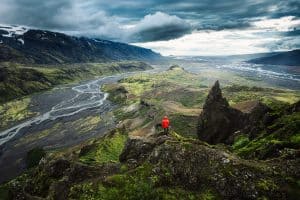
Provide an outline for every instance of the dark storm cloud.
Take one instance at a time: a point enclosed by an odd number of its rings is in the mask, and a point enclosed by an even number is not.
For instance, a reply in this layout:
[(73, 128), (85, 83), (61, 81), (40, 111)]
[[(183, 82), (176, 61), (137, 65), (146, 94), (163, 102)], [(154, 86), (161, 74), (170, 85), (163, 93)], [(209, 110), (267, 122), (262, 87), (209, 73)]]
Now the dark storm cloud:
[[(189, 0), (181, 1), (167, 0), (155, 1), (151, 1), (146, 1), (145, 5), (138, 3), (132, 10), (135, 12), (130, 12), (130, 8), (125, 8), (126, 13), (134, 13), (134, 16), (139, 15), (140, 17), (144, 15), (145, 10), (154, 12), (155, 11), (160, 11), (178, 16), (184, 19), (189, 20), (194, 24), (198, 26), (197, 29), (210, 29), (215, 30), (232, 29), (249, 27), (251, 22), (263, 17), (270, 18), (278, 18), (286, 16), (300, 16), (300, 0), (287, 0), (283, 1), (273, 0), (234, 0), (230, 1), (226, 0)], [(123, 8), (117, 7), (113, 7), (111, 11), (122, 13)], [(131, 16), (127, 14), (126, 16)]]
[(131, 36), (132, 37), (132, 41), (136, 42), (140, 42), (159, 41), (168, 40), (181, 37), (182, 36), (188, 33), (190, 33), (190, 28), (185, 26), (171, 25), (165, 25), (167, 26), (157, 27), (153, 27), (143, 30), (142, 30)]
[(284, 32), (283, 36), (293, 37), (296, 36), (300, 36), (300, 30), (295, 29), (295, 30)]
[[(245, 29), (252, 26), (252, 22), (264, 18), (280, 18), (286, 16), (291, 16), (300, 17), (300, 4), (299, 0), (231, 0), (188, 0), (182, 1), (176, 0), (128, 0), (124, 1), (116, 0), (51, 0), (44, 1), (36, 0), (1, 0), (0, 15), (0, 22), (11, 24), (20, 24), (40, 28), (62, 31), (69, 33), (99, 37), (109, 38), (129, 42), (139, 42), (163, 40), (167, 40), (177, 38), (194, 30), (213, 30), (236, 29)], [(154, 16), (158, 13), (164, 13), (153, 20), (144, 20), (148, 16)], [(133, 28), (121, 28), (125, 25), (137, 25)]]
[(161, 12), (157, 12), (154, 14), (146, 15), (142, 20), (137, 23), (135, 27), (129, 30), (129, 40), (136, 42), (142, 42), (157, 41), (168, 40), (180, 37), (192, 31), (192, 27), (189, 23), (182, 19), (176, 16), (171, 16)]
[(4, 9), (0, 9), (0, 13), (1, 21), (5, 23), (14, 24), (19, 24), (23, 25), (40, 27), (45, 28), (63, 28), (60, 23), (59, 24), (55, 18), (63, 9), (72, 7), (72, 1), (66, 0), (55, 1), (53, 0), (48, 1), (30, 0), (2, 0), (1, 5), (4, 5)]

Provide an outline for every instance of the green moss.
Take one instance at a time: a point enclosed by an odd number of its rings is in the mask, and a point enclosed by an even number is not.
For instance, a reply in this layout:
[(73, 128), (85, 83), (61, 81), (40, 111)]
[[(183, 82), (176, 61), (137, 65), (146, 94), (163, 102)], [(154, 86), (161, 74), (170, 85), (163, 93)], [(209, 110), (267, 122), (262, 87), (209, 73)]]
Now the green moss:
[(28, 98), (24, 98), (19, 100), (16, 100), (0, 105), (0, 128), (9, 126), (12, 122), (15, 122), (23, 120), (27, 118), (35, 115), (36, 114), (32, 112), (29, 110), (30, 102), (31, 104), (31, 100), (28, 96)]
[[(247, 158), (254, 153), (263, 152), (267, 150), (267, 146), (268, 146), (271, 140), (272, 136), (267, 136), (269, 137), (261, 137), (253, 140), (249, 142), (246, 142), (246, 139), (241, 139), (240, 144), (238, 140), (235, 144), (234, 148), (233, 148), (237, 154), (243, 157), (245, 157)], [(242, 142), (242, 145), (238, 145), (241, 144)]]
[(191, 200), (208, 200), (207, 198), (203, 198), (203, 196), (201, 193), (192, 191), (187, 191), (181, 188), (159, 188), (156, 190), (158, 190), (160, 197), (159, 195), (159, 199), (168, 200), (176, 200), (180, 199)]
[(201, 199), (202, 200), (215, 200), (220, 199), (218, 194), (215, 194), (217, 193), (213, 191), (215, 190), (208, 189), (204, 190), (201, 194), (200, 200)]
[(300, 132), (300, 113), (298, 112), (297, 112), (290, 115), (285, 115), (278, 119), (276, 123), (275, 123), (270, 127), (271, 129), (276, 127), (280, 127), (281, 130), (279, 131), (285, 131), (289, 133), (294, 135), (295, 134), (299, 134)]
[(232, 146), (234, 150), (239, 149), (243, 147), (247, 144), (249, 143), (249, 138), (245, 135), (241, 135), (237, 137), (236, 137), (233, 145)]
[(187, 116), (178, 114), (176, 115), (172, 115), (170, 116), (171, 126), (174, 131), (184, 136), (187, 136), (196, 137), (197, 125), (197, 117), (193, 116)]
[(296, 144), (300, 144), (300, 133), (297, 134), (292, 136), (290, 139), (291, 142)]
[(121, 108), (114, 110), (114, 116), (120, 121), (127, 119), (133, 118), (135, 116), (136, 112), (126, 112), (122, 109)]
[(267, 191), (273, 191), (277, 189), (278, 189), (278, 187), (272, 180), (262, 179), (257, 182), (257, 187), (262, 190)]
[(80, 158), (80, 161), (86, 163), (96, 163), (115, 162), (119, 162), (119, 156), (123, 149), (126, 141), (127, 139), (127, 135), (117, 132), (113, 134), (106, 136), (102, 139), (93, 145), (93, 146), (89, 151), (84, 153)]
[(145, 163), (134, 170), (125, 172), (122, 174), (118, 174), (108, 177), (104, 183), (85, 183), (76, 185), (71, 188), (70, 197), (76, 199), (92, 199), (113, 200), (117, 199), (132, 200), (149, 200), (162, 199), (169, 200), (182, 199), (193, 200), (199, 199), (208, 200), (217, 199), (215, 194), (211, 191), (203, 191), (203, 193), (191, 191), (188, 191), (178, 187), (159, 187), (155, 185), (158, 181), (159, 177), (152, 174), (152, 170), (153, 166), (149, 163)]
[(76, 133), (84, 134), (90, 132), (92, 130), (96, 129), (98, 127), (102, 120), (100, 116), (98, 115), (94, 116), (88, 116), (84, 118), (82, 118), (70, 123), (70, 126), (68, 123), (68, 126), (72, 127)]
[(225, 87), (223, 92), (228, 99), (231, 105), (245, 101), (254, 100), (259, 100), (271, 107), (279, 105), (279, 104), (284, 105), (295, 103), (300, 97), (300, 95), (298, 91), (283, 90), (271, 88), (265, 88), (254, 86), (247, 86), (238, 84), (234, 84)]
[(151, 171), (151, 165), (145, 164), (134, 170), (133, 172), (120, 175), (114, 175), (107, 178), (106, 184), (97, 184), (93, 185), (90, 183), (86, 183), (74, 186), (71, 190), (70, 195), (72, 198), (79, 199), (99, 199), (112, 200), (119, 199), (138, 200), (142, 199), (147, 200), (160, 199), (157, 191), (153, 189), (154, 185), (153, 180), (146, 177), (150, 177)]
[[(270, 133), (262, 132), (258, 137), (250, 141), (246, 136), (241, 136), (237, 138), (232, 146), (234, 151), (239, 155), (246, 158), (254, 158), (254, 157), (262, 159), (272, 155), (275, 152), (281, 149), (286, 148), (296, 148), (296, 149), (300, 147), (300, 113), (296, 112), (289, 115), (282, 115), (281, 117), (274, 121), (274, 123), (267, 128), (273, 131)], [(273, 112), (278, 113), (283, 113), (283, 110), (278, 109)], [(284, 105), (282, 109), (286, 107)]]

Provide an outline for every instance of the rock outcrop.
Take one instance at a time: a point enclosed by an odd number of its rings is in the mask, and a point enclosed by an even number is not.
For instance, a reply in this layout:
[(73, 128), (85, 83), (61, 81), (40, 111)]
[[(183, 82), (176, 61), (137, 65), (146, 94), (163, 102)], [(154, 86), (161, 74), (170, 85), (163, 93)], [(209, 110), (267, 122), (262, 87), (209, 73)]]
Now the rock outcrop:
[(243, 133), (249, 135), (250, 139), (256, 137), (259, 132), (269, 123), (270, 119), (267, 114), (271, 110), (267, 106), (257, 101), (252, 102), (245, 113), (235, 108), (231, 107), (226, 99), (222, 95), (222, 90), (221, 92), (219, 81), (216, 81), (214, 85), (211, 89), (204, 104), (202, 113), (200, 114), (199, 118), (197, 134), (200, 140), (206, 141), (211, 144), (223, 143), (227, 144), (231, 144), (237, 134)]
[(224, 143), (229, 143), (228, 139), (229, 139), (232, 134), (239, 129), (243, 128), (245, 116), (242, 112), (236, 109), (230, 107), (227, 101), (223, 96), (220, 88), (219, 81), (216, 81), (214, 85), (211, 89), (208, 95), (201, 114), (200, 115), (198, 125), (198, 129), (197, 133), (199, 138), (200, 139), (207, 142), (211, 144)]
[(71, 186), (82, 181), (92, 179), (96, 177), (99, 179), (104, 180), (108, 176), (112, 174), (120, 172), (120, 166), (117, 164), (111, 163), (95, 166), (91, 166), (65, 159), (60, 158), (55, 160), (44, 160), (40, 163), (38, 167), (33, 170), (29, 171), (23, 178), (18, 178), (9, 182), (10, 186), (8, 190), (8, 199), (21, 200), (30, 199), (53, 199), (60, 200), (69, 199), (68, 196)]
[[(264, 196), (277, 199), (286, 199), (285, 194), (281, 187), (284, 183), (282, 178), (270, 167), (259, 162), (262, 161), (246, 161), (239, 158), (221, 147), (216, 147), (212, 148), (208, 145), (198, 140), (178, 138), (173, 136), (152, 136), (145, 141), (145, 139), (129, 139), (120, 157), (120, 161), (133, 169), (144, 164), (151, 165), (153, 176), (158, 178), (156, 185), (158, 187), (181, 187), (193, 191), (199, 191), (204, 188), (213, 188), (215, 195), (224, 199), (256, 199)], [(136, 152), (141, 152), (140, 156)]]

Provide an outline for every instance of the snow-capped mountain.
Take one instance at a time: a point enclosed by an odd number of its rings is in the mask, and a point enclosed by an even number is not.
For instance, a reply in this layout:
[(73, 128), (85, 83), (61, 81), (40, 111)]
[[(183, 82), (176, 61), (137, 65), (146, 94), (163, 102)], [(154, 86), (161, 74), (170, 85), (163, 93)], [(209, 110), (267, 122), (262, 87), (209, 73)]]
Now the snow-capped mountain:
[(71, 36), (61, 33), (42, 30), (31, 29), (27, 27), (20, 26), (0, 25), (0, 62), (11, 61), (21, 63), (55, 64), (62, 63), (94, 62), (99, 62), (117, 60), (141, 60), (145, 61), (162, 59), (161, 58), (160, 54), (153, 52), (152, 50), (117, 42), (92, 38)]

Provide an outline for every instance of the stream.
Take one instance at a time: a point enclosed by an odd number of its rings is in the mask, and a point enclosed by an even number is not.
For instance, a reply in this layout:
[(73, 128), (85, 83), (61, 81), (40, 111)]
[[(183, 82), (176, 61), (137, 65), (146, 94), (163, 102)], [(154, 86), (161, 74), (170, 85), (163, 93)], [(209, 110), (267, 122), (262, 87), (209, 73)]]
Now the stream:
[[(108, 76), (87, 81), (75, 85), (59, 86), (49, 91), (44, 92), (32, 95), (31, 98), (30, 111), (38, 113), (38, 115), (13, 125), (9, 128), (0, 132), (0, 183), (5, 181), (19, 174), (26, 169), (25, 158), (28, 151), (35, 147), (42, 147), (46, 150), (50, 151), (73, 146), (89, 139), (103, 136), (108, 131), (115, 127), (116, 122), (111, 113), (115, 107), (111, 102), (107, 100), (108, 94), (101, 91), (101, 85), (108, 83), (113, 83), (123, 78), (138, 72), (130, 72), (122, 74)], [(92, 123), (92, 125), (86, 124), (84, 123)]]

